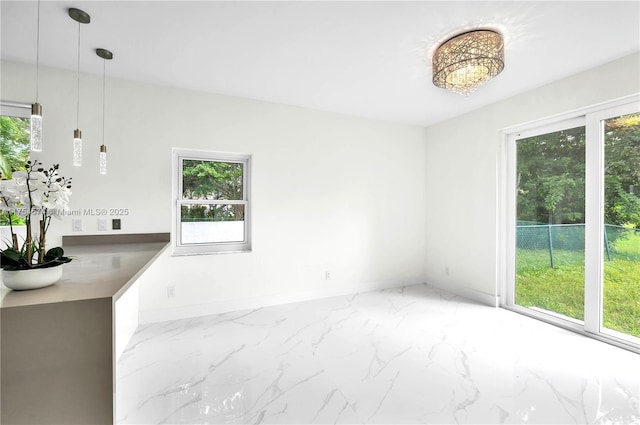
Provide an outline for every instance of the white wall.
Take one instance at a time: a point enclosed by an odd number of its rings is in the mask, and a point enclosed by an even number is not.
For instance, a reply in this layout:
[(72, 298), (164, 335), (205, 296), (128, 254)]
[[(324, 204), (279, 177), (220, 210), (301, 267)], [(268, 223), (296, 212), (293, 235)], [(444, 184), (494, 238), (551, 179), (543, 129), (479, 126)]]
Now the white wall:
[[(75, 124), (75, 73), (41, 67), (40, 74), (40, 101), (44, 109), (44, 150), (40, 156), (47, 163), (60, 162), (62, 174), (74, 178), (71, 209), (128, 208), (131, 214), (122, 217), (122, 233), (167, 232), (171, 226), (171, 147), (177, 147), (253, 154), (253, 252), (173, 258), (167, 251), (141, 278), (140, 299), (142, 320), (158, 320), (350, 292), (424, 281), (425, 236), (425, 129), (257, 101), (111, 79), (107, 81), (106, 142), (109, 154), (109, 175), (98, 175), (98, 148), (101, 143), (101, 76), (81, 75), (81, 126), (87, 151), (82, 169), (71, 166), (71, 137)], [(3, 61), (1, 100), (33, 102), (35, 73), (32, 66)], [(51, 225), (57, 237), (51, 243), (59, 242), (60, 234), (73, 234), (70, 219)], [(84, 234), (97, 234), (97, 217), (84, 215)], [(167, 298), (167, 286), (175, 286), (175, 297)], [(325, 281), (325, 271), (331, 271), (331, 280)]]
[(427, 195), (429, 207), (426, 212), (426, 282), (460, 293), (476, 292), (494, 297), (498, 295), (499, 259), (499, 244), (498, 237), (500, 228), (498, 199), (500, 152), (502, 142), (500, 129), (581, 108), (635, 93), (640, 92), (640, 54), (635, 54), (505, 100), (427, 128), (426, 163)]

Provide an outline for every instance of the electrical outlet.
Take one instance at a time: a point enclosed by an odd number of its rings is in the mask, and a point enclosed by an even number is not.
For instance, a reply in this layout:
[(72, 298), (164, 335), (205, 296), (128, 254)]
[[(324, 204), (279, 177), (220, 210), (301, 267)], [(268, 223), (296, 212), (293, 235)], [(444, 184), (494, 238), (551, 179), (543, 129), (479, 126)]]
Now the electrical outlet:
[(174, 286), (171, 286), (167, 287), (167, 297), (172, 298), (170, 297), (175, 297), (175, 288)]
[(331, 279), (331, 275), (329, 271), (325, 271), (325, 280), (329, 280)]
[(99, 219), (98, 220), (98, 230), (101, 231), (106, 231), (107, 229), (107, 224), (106, 219), (102, 218), (101, 218)]
[(446, 267), (445, 268), (445, 275), (448, 275), (446, 276), (450, 275), (450, 271), (448, 266)]
[(115, 230), (121, 230), (121, 219), (112, 219), (112, 229)]
[(82, 231), (82, 219), (72, 219), (72, 230), (75, 231)]

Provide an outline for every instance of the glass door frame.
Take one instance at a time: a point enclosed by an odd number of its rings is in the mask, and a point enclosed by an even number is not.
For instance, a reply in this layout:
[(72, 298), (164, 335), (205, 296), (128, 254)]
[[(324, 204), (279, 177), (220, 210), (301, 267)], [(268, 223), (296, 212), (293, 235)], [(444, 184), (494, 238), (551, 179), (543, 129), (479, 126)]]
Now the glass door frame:
[[(605, 171), (605, 139), (604, 122), (608, 119), (639, 112), (640, 106), (635, 102), (607, 108), (587, 115), (586, 132), (586, 173), (585, 180), (586, 188), (585, 195), (586, 199), (585, 224), (585, 306), (591, 306), (585, 309), (585, 331), (640, 348), (640, 344), (624, 339), (603, 331), (604, 327), (603, 322), (604, 259), (605, 221), (604, 207), (605, 189), (604, 183)], [(632, 340), (638, 339), (631, 336)]]
[[(500, 293), (500, 306), (508, 309), (626, 349), (640, 354), (640, 344), (602, 332), (602, 319), (604, 263), (603, 253), (604, 245), (604, 120), (622, 115), (640, 111), (640, 93), (612, 101), (523, 125), (502, 129), (499, 170), (498, 241), (498, 274)], [(566, 129), (572, 128), (585, 125), (586, 140), (585, 145), (585, 269), (584, 324), (561, 315), (520, 306), (515, 303), (517, 201), (516, 196), (516, 140)]]

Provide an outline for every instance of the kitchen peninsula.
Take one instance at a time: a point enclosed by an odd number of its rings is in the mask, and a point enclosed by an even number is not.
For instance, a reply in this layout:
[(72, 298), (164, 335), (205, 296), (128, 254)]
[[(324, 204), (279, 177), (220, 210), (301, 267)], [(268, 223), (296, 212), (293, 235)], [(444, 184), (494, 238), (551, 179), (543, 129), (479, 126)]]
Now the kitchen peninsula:
[(137, 325), (138, 303), (138, 290), (137, 279), (167, 246), (169, 234), (126, 235), (74, 236), (63, 238), (64, 252), (74, 260), (65, 265), (61, 280), (49, 287), (28, 291), (12, 291), (3, 286), (0, 290), (0, 424), (112, 424), (115, 417), (115, 365)]

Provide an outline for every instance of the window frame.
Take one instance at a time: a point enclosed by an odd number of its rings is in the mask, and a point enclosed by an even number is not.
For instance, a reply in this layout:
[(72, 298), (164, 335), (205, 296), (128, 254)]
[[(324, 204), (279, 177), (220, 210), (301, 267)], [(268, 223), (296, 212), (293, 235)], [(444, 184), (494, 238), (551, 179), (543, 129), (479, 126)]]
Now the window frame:
[[(640, 346), (633, 336), (617, 337), (609, 330), (605, 332), (602, 323), (602, 289), (601, 282), (603, 271), (602, 257), (604, 238), (604, 211), (600, 208), (604, 194), (603, 172), (604, 168), (604, 148), (600, 126), (603, 119), (638, 111), (640, 104), (640, 93), (520, 125), (501, 129), (499, 196), (498, 233), (498, 271), (501, 307), (538, 319), (575, 332), (640, 354)], [(515, 282), (515, 248), (516, 200), (515, 190), (516, 170), (516, 142), (520, 139), (575, 126), (577, 124), (584, 126), (586, 131), (585, 152), (585, 290), (584, 298), (585, 313), (583, 322), (569, 320), (565, 317), (516, 305), (513, 282)]]
[(31, 115), (31, 105), (24, 103), (0, 100), (0, 115), (4, 116), (8, 116), (18, 118), (23, 118), (30, 119)]
[[(14, 118), (30, 120), (31, 115), (31, 105), (25, 103), (2, 100), (0, 100), (0, 116), (4, 116)], [(15, 231), (20, 231), (24, 239), (26, 230), (26, 224), (13, 223), (12, 225)], [(31, 159), (30, 145), (26, 144), (25, 149), (28, 153), (28, 158)], [(4, 231), (3, 233), (3, 241), (4, 239)]]
[[(171, 235), (173, 255), (193, 255), (225, 253), (251, 252), (251, 155), (246, 154), (173, 148), (173, 152), (172, 187), (173, 185), (172, 231)], [(244, 205), (244, 241), (224, 242), (182, 243), (181, 209), (182, 205), (212, 205), (215, 204), (237, 204)], [(243, 163), (243, 195), (241, 200), (195, 200), (183, 198), (183, 181), (182, 176), (184, 160)]]

